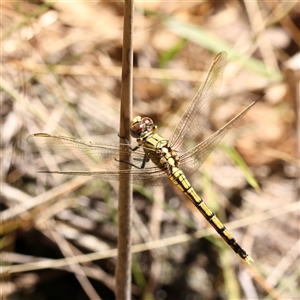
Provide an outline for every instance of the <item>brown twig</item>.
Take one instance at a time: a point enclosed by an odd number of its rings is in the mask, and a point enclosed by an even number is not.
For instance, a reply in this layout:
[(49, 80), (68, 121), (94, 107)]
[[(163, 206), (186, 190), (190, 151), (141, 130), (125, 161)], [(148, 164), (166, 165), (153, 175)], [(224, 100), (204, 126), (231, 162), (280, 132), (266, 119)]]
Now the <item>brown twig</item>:
[[(130, 178), (127, 180), (122, 180), (119, 184), (119, 216), (118, 253), (116, 271), (116, 299), (131, 299), (131, 253), (130, 249), (131, 245), (131, 234), (132, 212), (132, 187), (130, 182)], [(133, 62), (133, 19), (134, 7), (133, 0), (125, 0), (124, 15), (123, 46), (122, 61), (122, 78), (121, 101), (120, 134), (120, 136), (125, 138), (130, 141), (129, 130), (129, 125), (131, 117), (132, 99), (132, 84)], [(130, 167), (128, 164), (120, 163), (120, 170), (128, 169)], [(129, 157), (121, 157), (121, 160), (128, 161)], [(123, 139), (120, 143), (124, 143)]]

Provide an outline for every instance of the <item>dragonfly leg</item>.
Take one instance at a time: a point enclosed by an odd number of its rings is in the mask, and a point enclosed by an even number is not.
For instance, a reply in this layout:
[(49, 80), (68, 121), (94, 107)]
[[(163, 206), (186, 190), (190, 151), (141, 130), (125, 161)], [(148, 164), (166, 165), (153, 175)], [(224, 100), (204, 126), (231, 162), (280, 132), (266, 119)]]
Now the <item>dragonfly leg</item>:
[(123, 139), (130, 150), (135, 151), (139, 148), (140, 148), (140, 145), (135, 146), (137, 147), (132, 148), (132, 147), (128, 140), (124, 137), (120, 136), (119, 132), (118, 134), (119, 138)]
[(149, 160), (149, 156), (146, 154), (145, 153), (141, 166), (138, 166), (128, 161), (121, 160), (115, 159), (117, 162), (120, 162), (128, 164), (138, 169), (144, 169), (144, 168), (146, 164)]

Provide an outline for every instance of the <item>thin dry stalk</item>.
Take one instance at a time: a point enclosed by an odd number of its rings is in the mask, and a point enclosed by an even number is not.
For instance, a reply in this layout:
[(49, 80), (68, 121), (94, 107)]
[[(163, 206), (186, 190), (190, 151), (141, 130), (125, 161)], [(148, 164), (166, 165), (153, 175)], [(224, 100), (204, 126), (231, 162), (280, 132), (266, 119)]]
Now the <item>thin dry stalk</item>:
[[(129, 177), (128, 180), (122, 180), (119, 184), (119, 216), (118, 253), (116, 271), (116, 299), (131, 299), (131, 253), (130, 249), (131, 245), (132, 204), (132, 186)], [(133, 62), (133, 24), (134, 2), (130, 0), (125, 1), (124, 14), (123, 48), (122, 59), (122, 79), (121, 102), (120, 135), (130, 141), (129, 130), (129, 125), (131, 117), (132, 105), (132, 84)], [(128, 164), (120, 163), (120, 170), (128, 169), (130, 167)], [(121, 157), (121, 160), (128, 161), (128, 157)], [(120, 142), (124, 142), (122, 139)]]

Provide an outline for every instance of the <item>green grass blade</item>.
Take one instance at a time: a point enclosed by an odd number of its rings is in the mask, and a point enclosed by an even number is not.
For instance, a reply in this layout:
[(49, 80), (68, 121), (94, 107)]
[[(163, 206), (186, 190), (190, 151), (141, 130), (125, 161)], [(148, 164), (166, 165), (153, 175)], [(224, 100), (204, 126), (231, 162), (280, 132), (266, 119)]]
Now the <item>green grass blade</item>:
[(278, 71), (274, 70), (269, 71), (264, 64), (260, 61), (256, 59), (251, 57), (247, 57), (239, 53), (229, 44), (222, 40), (216, 36), (198, 26), (193, 25), (180, 22), (173, 18), (170, 18), (164, 21), (165, 26), (169, 28), (173, 32), (184, 38), (193, 42), (217, 54), (221, 51), (226, 51), (228, 55), (228, 59), (237, 61), (245, 68), (256, 73), (273, 81), (278, 81), (282, 80), (282, 76)]
[(236, 165), (241, 169), (247, 181), (254, 189), (259, 190), (260, 190), (260, 188), (254, 176), (249, 168), (243, 159), (239, 154), (234, 148), (228, 147), (224, 145), (221, 146), (221, 147), (228, 156), (234, 163)]

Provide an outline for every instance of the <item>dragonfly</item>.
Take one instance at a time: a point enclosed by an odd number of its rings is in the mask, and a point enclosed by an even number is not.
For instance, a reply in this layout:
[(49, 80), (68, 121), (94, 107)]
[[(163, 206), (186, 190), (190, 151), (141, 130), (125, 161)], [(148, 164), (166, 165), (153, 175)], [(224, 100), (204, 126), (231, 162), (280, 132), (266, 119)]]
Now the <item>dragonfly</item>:
[[(222, 127), (207, 138), (203, 138), (204, 131), (209, 121), (211, 100), (218, 96), (227, 57), (226, 52), (221, 52), (215, 58), (208, 72), (207, 76), (183, 115), (170, 140), (166, 139), (157, 133), (157, 127), (151, 118), (138, 116), (131, 121), (130, 134), (138, 142), (135, 148), (124, 138), (124, 143), (115, 143), (107, 144), (90, 142), (62, 136), (56, 136), (45, 133), (37, 133), (29, 136), (28, 141), (39, 148), (47, 150), (53, 154), (61, 156), (70, 161), (79, 161), (82, 165), (91, 167), (86, 171), (38, 171), (44, 173), (91, 176), (99, 177), (105, 180), (122, 180), (128, 177), (134, 184), (153, 186), (171, 183), (185, 195), (229, 246), (245, 261), (250, 264), (253, 260), (250, 256), (237, 242), (230, 232), (211, 210), (201, 197), (196, 193), (187, 178), (194, 174), (228, 131), (261, 97), (252, 103)], [(119, 169), (120, 162), (128, 164), (128, 169)], [(130, 158), (126, 161), (122, 160), (124, 155)]]

